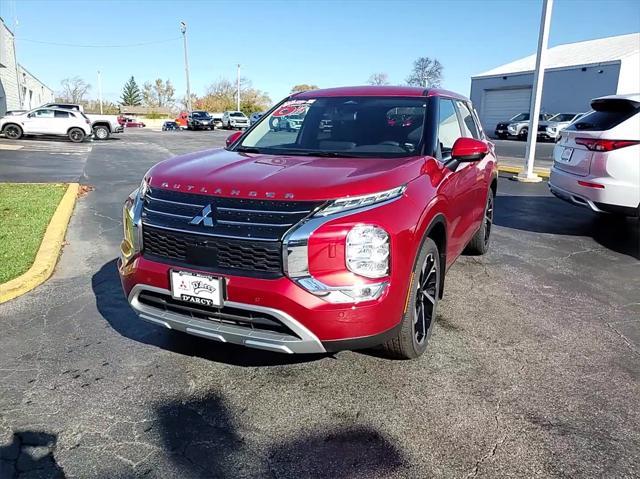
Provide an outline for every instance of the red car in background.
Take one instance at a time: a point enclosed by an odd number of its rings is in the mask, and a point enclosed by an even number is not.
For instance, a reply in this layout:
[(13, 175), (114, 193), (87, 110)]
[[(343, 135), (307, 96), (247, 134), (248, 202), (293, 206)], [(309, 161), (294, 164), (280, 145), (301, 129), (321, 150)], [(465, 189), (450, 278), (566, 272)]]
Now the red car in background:
[(139, 128), (145, 127), (147, 125), (141, 121), (133, 118), (123, 117), (118, 117), (118, 121), (123, 127), (128, 128), (134, 127)]
[[(141, 184), (126, 200), (123, 212), (124, 232), (119, 267), (124, 293), (140, 318), (161, 326), (217, 341), (287, 353), (319, 353), (382, 345), (389, 355), (402, 359), (416, 358), (425, 352), (444, 290), (446, 271), (464, 250), (471, 254), (484, 254), (489, 247), (497, 182), (497, 158), (467, 97), (443, 90), (387, 86), (342, 88), (308, 91), (287, 97), (245, 132), (231, 134), (225, 148), (193, 153), (158, 163), (145, 174)], [(301, 127), (293, 131), (274, 131), (269, 124), (291, 115), (302, 119)]]

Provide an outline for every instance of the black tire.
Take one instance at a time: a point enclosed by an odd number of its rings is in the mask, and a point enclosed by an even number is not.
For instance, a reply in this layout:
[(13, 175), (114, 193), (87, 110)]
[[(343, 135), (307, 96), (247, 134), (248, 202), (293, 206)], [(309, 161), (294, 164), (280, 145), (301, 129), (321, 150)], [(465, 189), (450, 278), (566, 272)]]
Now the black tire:
[(465, 254), (474, 255), (484, 255), (489, 249), (494, 213), (495, 196), (492, 189), (490, 189), (485, 207), (484, 215), (482, 225), (469, 242), (465, 249)]
[(528, 129), (527, 127), (523, 127), (520, 131), (518, 135), (518, 138), (521, 140), (526, 141), (528, 136)]
[(409, 294), (407, 311), (403, 314), (400, 328), (396, 336), (382, 345), (383, 349), (388, 356), (395, 359), (414, 359), (419, 357), (426, 351), (436, 318), (437, 305), (440, 291), (440, 277), (442, 273), (438, 248), (432, 238), (425, 238), (417, 258), (412, 275)]
[(23, 132), (22, 128), (18, 125), (14, 124), (9, 124), (4, 127), (3, 132), (6, 138), (8, 139), (15, 140), (19, 139), (23, 136)]
[(93, 132), (96, 139), (101, 140), (106, 140), (109, 138), (110, 134), (109, 128), (103, 125), (100, 125), (93, 127)]
[(504, 134), (498, 134), (497, 137), (499, 139), (504, 139), (508, 138), (508, 135)]
[(85, 132), (80, 128), (71, 128), (68, 132), (68, 136), (70, 140), (71, 141), (75, 143), (79, 143), (83, 141), (85, 138)]

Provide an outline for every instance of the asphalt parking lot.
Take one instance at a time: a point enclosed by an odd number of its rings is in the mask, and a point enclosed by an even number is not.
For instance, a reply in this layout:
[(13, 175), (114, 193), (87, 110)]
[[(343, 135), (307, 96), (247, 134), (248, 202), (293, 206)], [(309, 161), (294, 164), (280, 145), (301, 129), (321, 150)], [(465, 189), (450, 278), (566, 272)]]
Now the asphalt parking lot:
[(450, 270), (428, 354), (413, 363), (384, 360), (375, 350), (323, 356), (289, 356), (223, 345), (166, 331), (138, 320), (128, 307), (117, 278), (116, 261), (121, 234), (121, 203), (150, 166), (173, 155), (223, 145), (227, 132), (180, 132), (128, 131), (108, 141), (76, 145), (56, 140), (0, 141), (0, 181), (79, 181), (96, 189), (78, 202), (67, 236), (67, 243), (53, 278), (35, 290), (0, 307), (0, 477), (37, 477), (130, 478), (271, 477), (275, 478), (570, 477), (637, 477), (640, 473), (640, 237), (638, 221), (602, 218), (550, 196), (545, 184), (520, 184), (501, 177), (491, 251), (486, 257), (461, 257)]

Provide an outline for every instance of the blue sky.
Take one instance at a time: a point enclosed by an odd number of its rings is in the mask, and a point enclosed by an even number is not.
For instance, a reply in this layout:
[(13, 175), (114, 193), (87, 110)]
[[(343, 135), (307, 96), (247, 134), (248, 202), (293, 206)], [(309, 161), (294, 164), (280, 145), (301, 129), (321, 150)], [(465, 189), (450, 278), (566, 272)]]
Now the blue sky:
[[(268, 92), (274, 102), (286, 95), (295, 83), (312, 83), (323, 87), (364, 84), (372, 72), (387, 72), (392, 83), (403, 83), (415, 58), (425, 56), (438, 58), (444, 66), (444, 87), (469, 95), (470, 76), (533, 53), (536, 48), (542, 0), (454, 1), (215, 1), (72, 1), (0, 0), (0, 15), (16, 33), (19, 62), (56, 91), (62, 78), (80, 76), (93, 85), (90, 96), (97, 97), (96, 70), (102, 70), (104, 98), (117, 101), (124, 83), (132, 74), (140, 84), (158, 77), (171, 80), (176, 87), (178, 97), (183, 98), (186, 87), (179, 21), (184, 19), (188, 24), (192, 92), (201, 94), (209, 83), (223, 77), (235, 79), (235, 63), (242, 63), (242, 75), (250, 79), (255, 87)], [(634, 32), (640, 30), (640, 3), (636, 0), (556, 0), (553, 15), (550, 45)], [(52, 42), (85, 45), (109, 45), (139, 43), (164, 40), (158, 44), (121, 48), (86, 48), (50, 45), (34, 42)]]

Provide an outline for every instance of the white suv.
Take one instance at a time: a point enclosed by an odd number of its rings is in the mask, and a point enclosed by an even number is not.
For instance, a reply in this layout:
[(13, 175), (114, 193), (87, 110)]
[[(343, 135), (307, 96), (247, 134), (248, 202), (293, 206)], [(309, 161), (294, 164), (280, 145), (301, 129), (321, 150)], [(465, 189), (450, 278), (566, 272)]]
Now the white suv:
[(554, 149), (554, 160), (549, 182), (551, 192), (562, 199), (578, 205), (587, 207), (598, 213), (611, 213), (629, 216), (640, 216), (640, 94), (614, 95), (595, 99), (590, 103), (593, 111), (588, 113), (561, 132), (561, 136)]
[(250, 126), (249, 121), (245, 114), (240, 111), (225, 111), (223, 115), (222, 122), (224, 128), (227, 129), (238, 128), (245, 129)]
[(66, 136), (73, 142), (81, 142), (86, 138), (92, 136), (92, 129), (90, 120), (82, 112), (56, 108), (38, 108), (18, 115), (14, 115), (0, 118), (0, 130), (7, 139), (18, 139), (25, 135), (47, 135)]

